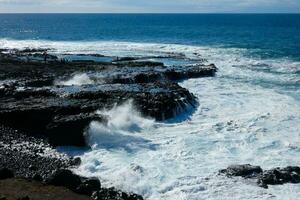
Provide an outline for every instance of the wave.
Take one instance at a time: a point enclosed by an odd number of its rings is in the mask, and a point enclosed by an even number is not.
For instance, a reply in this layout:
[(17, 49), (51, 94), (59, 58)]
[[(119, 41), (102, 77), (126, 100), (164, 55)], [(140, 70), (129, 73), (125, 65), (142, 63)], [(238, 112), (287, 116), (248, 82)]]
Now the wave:
[(107, 117), (107, 121), (105, 124), (97, 122), (92, 122), (89, 127), (86, 133), (87, 143), (93, 148), (121, 148), (129, 150), (133, 148), (144, 147), (151, 147), (150, 141), (145, 140), (138, 136), (138, 133), (153, 126), (155, 120), (145, 118), (141, 116), (141, 115), (135, 108), (132, 100), (130, 100), (118, 106), (116, 104), (111, 110), (101, 110), (96, 113), (103, 115)]

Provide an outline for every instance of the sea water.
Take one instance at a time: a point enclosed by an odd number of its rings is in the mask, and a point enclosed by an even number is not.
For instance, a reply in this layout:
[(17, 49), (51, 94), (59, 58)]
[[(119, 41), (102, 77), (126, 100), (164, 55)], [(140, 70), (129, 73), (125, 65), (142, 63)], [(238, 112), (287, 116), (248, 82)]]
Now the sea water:
[[(199, 102), (199, 107), (182, 120), (172, 120), (161, 122), (142, 116), (130, 101), (110, 110), (98, 110), (108, 116), (108, 123), (104, 125), (93, 121), (85, 133), (86, 139), (91, 149), (64, 148), (69, 154), (82, 156), (82, 165), (74, 172), (86, 176), (99, 177), (104, 186), (113, 186), (126, 191), (138, 193), (151, 200), (162, 199), (285, 199), (298, 199), (300, 192), (300, 185), (290, 184), (271, 186), (267, 189), (260, 188), (254, 182), (237, 178), (231, 179), (217, 174), (219, 170), (231, 164), (242, 164), (249, 163), (266, 169), (300, 164), (300, 15), (276, 14), (265, 15), (261, 14), (234, 15), (214, 14), (174, 14), (170, 15), (160, 14), (82, 14), (37, 15), (7, 14), (0, 16), (0, 48), (50, 48), (52, 53), (98, 53), (109, 56), (155, 56), (175, 54), (185, 54), (186, 60), (165, 60), (166, 64), (178, 64), (203, 58), (207, 64), (214, 63), (219, 69), (215, 77), (184, 80), (180, 85), (195, 94)], [(83, 73), (74, 76), (64, 82), (55, 84), (73, 84), (78, 85), (90, 83), (90, 74)]]

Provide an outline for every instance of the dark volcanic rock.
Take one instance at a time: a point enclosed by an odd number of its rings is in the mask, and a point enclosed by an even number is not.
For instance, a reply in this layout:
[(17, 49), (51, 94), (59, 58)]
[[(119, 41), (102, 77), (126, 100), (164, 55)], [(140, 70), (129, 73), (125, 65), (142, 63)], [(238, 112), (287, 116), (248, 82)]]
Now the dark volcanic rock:
[(266, 188), (268, 188), (268, 185), (278, 185), (288, 183), (300, 183), (300, 167), (294, 166), (290, 166), (283, 168), (276, 168), (269, 170), (263, 170), (258, 166), (253, 166), (248, 164), (246, 165), (236, 165), (230, 166), (226, 169), (220, 170), (220, 173), (225, 174), (230, 177), (235, 176), (241, 176), (245, 178), (250, 178), (257, 179), (257, 182), (259, 186)]
[[(105, 64), (96, 62), (92, 64), (88, 62), (76, 63), (66, 63), (62, 62), (50, 63), (38, 63), (26, 62), (14, 59), (12, 55), (8, 54), (11, 58), (3, 59), (3, 55), (0, 53), (0, 78), (3, 82), (0, 81), (0, 120), (7, 125), (23, 130), (30, 133), (46, 133), (49, 135), (56, 135), (55, 138), (69, 132), (74, 132), (74, 145), (85, 145), (79, 132), (83, 132), (88, 123), (93, 120), (103, 120), (93, 114), (95, 110), (110, 107), (116, 103), (119, 104), (129, 99), (133, 99), (137, 106), (144, 115), (152, 117), (158, 120), (162, 120), (171, 118), (197, 104), (195, 97), (186, 90), (174, 83), (168, 83), (169, 80), (175, 81), (187, 78), (191, 78), (207, 76), (213, 76), (217, 70), (214, 65), (206, 65), (200, 64), (180, 66), (172, 66), (166, 67), (162, 63), (145, 60), (134, 60), (137, 58), (122, 58), (116, 63)], [(92, 78), (96, 84), (91, 87), (80, 86), (76, 87), (62, 86), (58, 89), (53, 85), (56, 80), (66, 80), (76, 74), (88, 71), (92, 73), (101, 73), (101, 86), (96, 77)], [(52, 142), (57, 145), (64, 144), (67, 137)], [(29, 49), (22, 53), (34, 52), (34, 49)], [(67, 90), (78, 91), (68, 95)]]
[(134, 194), (128, 194), (121, 191), (117, 190), (114, 188), (104, 188), (99, 191), (93, 193), (91, 197), (91, 199), (96, 200), (143, 200), (143, 199), (140, 195)]
[[(80, 159), (73, 159), (63, 154), (58, 153), (50, 144), (54, 146), (63, 145), (85, 146), (84, 131), (93, 120), (103, 123), (107, 122), (106, 116), (102, 116), (98, 111), (104, 109), (110, 109), (127, 101), (131, 101), (142, 115), (151, 117), (157, 120), (164, 120), (172, 118), (186, 111), (194, 110), (197, 105), (197, 100), (195, 96), (175, 82), (189, 78), (196, 78), (210, 76), (214, 76), (217, 69), (214, 65), (205, 65), (201, 63), (179, 66), (166, 66), (158, 59), (189, 59), (183, 54), (170, 53), (160, 57), (156, 57), (157, 61), (153, 61), (151, 57), (137, 58), (125, 57), (113, 60), (113, 57), (107, 57), (100, 55), (74, 55), (77, 59), (71, 59), (72, 55), (59, 60), (57, 56), (48, 53), (45, 61), (45, 49), (30, 49), (18, 50), (0, 50), (0, 169), (3, 177), (10, 177), (5, 168), (11, 170), (15, 176), (37, 181), (45, 181), (50, 184), (69, 188), (73, 191), (88, 195), (92, 194), (93, 199), (118, 199), (129, 200), (144, 199), (140, 196), (135, 194), (128, 194), (112, 188), (101, 188), (100, 180), (83, 178), (72, 173), (68, 168), (80, 165)], [(88, 81), (81, 82), (73, 79), (82, 74)], [(70, 61), (66, 60), (70, 56)]]
[(164, 72), (164, 76), (168, 78), (170, 80), (175, 80), (173, 81), (184, 79), (192, 78), (196, 78), (210, 76), (214, 76), (217, 70), (216, 66), (213, 64), (208, 65), (198, 64), (191, 64), (193, 65), (188, 65), (181, 67), (173, 67), (168, 69)]
[(29, 200), (31, 199), (27, 196), (23, 197), (21, 197), (16, 200)]
[(93, 192), (98, 191), (100, 190), (101, 186), (99, 179), (95, 178), (89, 178), (91, 179), (87, 179), (83, 181), (82, 182), (76, 189), (77, 192), (83, 194), (85, 194), (91, 196)]
[[(0, 82), (0, 118), (1, 122), (34, 135), (39, 134), (47, 135), (51, 140), (49, 141), (55, 145), (77, 145), (81, 146), (85, 144), (82, 135), (89, 122), (96, 120), (103, 121), (103, 117), (94, 114), (95, 110), (112, 107), (115, 104), (120, 104), (129, 99), (133, 99), (136, 106), (145, 116), (149, 116), (158, 120), (162, 120), (171, 118), (194, 107), (197, 103), (195, 97), (185, 89), (180, 87), (178, 84), (168, 82), (168, 80), (178, 80), (186, 78), (214, 75), (216, 67), (212, 65), (206, 66), (201, 64), (197, 65), (165, 67), (163, 64), (150, 61), (131, 61), (127, 63), (118, 62), (117, 64), (89, 63), (40, 63), (24, 62), (10, 58), (6, 60), (2, 58), (0, 62)], [(111, 84), (103, 84), (103, 82), (99, 85), (96, 78), (94, 86), (54, 86), (54, 81), (70, 78), (75, 74), (81, 73), (85, 71), (96, 73), (101, 72), (104, 81)], [(72, 134), (74, 140), (69, 140), (69, 134)]]
[(110, 70), (102, 72), (102, 79), (107, 83), (120, 83), (124, 84), (129, 83), (147, 83), (159, 81), (177, 81), (190, 78), (197, 78), (210, 76), (214, 76), (217, 70), (216, 66), (212, 64), (208, 65), (200, 64), (189, 64), (191, 65), (175, 66), (157, 66), (153, 67), (143, 66), (130, 67), (126, 66), (120, 67), (115, 68), (115, 67), (110, 68)]
[(2, 168), (1, 170), (0, 168), (0, 181), (2, 179), (6, 179), (14, 177), (14, 175), (12, 171), (6, 168)]
[(269, 170), (264, 171), (262, 175), (259, 176), (258, 180), (258, 184), (263, 187), (267, 187), (267, 185), (275, 185), (287, 183), (300, 183), (300, 167), (296, 167), (288, 166), (290, 167), (282, 168), (277, 168)]
[(126, 58), (126, 60), (119, 60), (115, 62), (112, 63), (114, 63), (118, 66), (135, 67), (158, 67), (163, 66), (165, 65), (161, 62), (150, 61), (144, 60), (133, 60), (135, 59), (129, 60), (129, 58)]
[(53, 170), (69, 167), (71, 166), (71, 159), (64, 154), (60, 154), (49, 145), (45, 140), (28, 136), (24, 133), (21, 132), (14, 129), (8, 128), (0, 125), (0, 169), (6, 168), (10, 170), (16, 177), (20, 177), (32, 179), (45, 179), (51, 174)]
[(126, 101), (132, 99), (136, 107), (143, 115), (152, 117), (158, 120), (163, 120), (171, 118), (187, 110), (195, 108), (197, 104), (196, 97), (176, 83), (166, 82), (154, 82), (156, 83), (132, 84), (110, 84), (96, 85), (74, 86), (57, 87), (51, 88), (47, 87), (39, 88), (27, 87), (23, 88), (13, 87), (9, 89), (8, 95), (0, 98), (0, 121), (4, 124), (8, 126), (17, 128), (33, 135), (42, 134), (48, 138), (51, 144), (56, 145), (74, 145), (81, 146), (85, 145), (83, 134), (85, 129), (91, 121), (96, 121), (105, 122), (105, 117), (94, 113), (100, 109), (108, 109), (112, 107), (116, 104), (121, 104)]
[(258, 176), (256, 175), (262, 173), (262, 170), (260, 166), (253, 166), (249, 164), (244, 164), (246, 165), (232, 165), (230, 166), (226, 169), (220, 170), (220, 173), (223, 173), (227, 175), (228, 176), (236, 176), (249, 177)]
[(46, 182), (51, 185), (59, 186), (63, 186), (68, 188), (77, 193), (91, 196), (92, 199), (100, 199), (115, 200), (113, 199), (120, 200), (141, 200), (144, 199), (140, 196), (136, 194), (128, 194), (119, 190), (115, 190), (114, 188), (101, 188), (101, 185), (99, 180), (95, 178), (86, 178), (78, 177), (80, 176), (74, 174), (69, 170), (62, 169), (56, 171), (50, 176)]
[[(78, 164), (80, 160), (75, 161), (71, 158), (63, 154), (59, 153), (50, 146), (49, 146), (45, 140), (29, 136), (16, 130), (0, 125), (0, 180), (5, 179), (9, 180), (15, 175), (16, 178), (24, 178), (31, 181), (28, 183), (21, 183), (23, 184), (32, 186), (37, 184), (31, 182), (37, 181), (46, 183), (45, 187), (49, 187), (49, 185), (60, 186), (68, 188), (77, 193), (88, 195), (90, 196), (94, 191), (110, 191), (113, 189), (107, 189), (103, 188), (100, 190), (101, 186), (100, 181), (94, 178), (87, 178), (81, 177), (73, 173), (68, 168), (73, 167), (74, 163)], [(17, 185), (20, 181), (12, 179), (16, 188), (22, 188), (22, 185)], [(110, 199), (110, 193), (106, 193), (101, 195), (105, 199)], [(122, 193), (123, 194), (128, 197), (132, 196), (134, 197), (139, 195)], [(55, 196), (57, 194), (51, 194), (51, 196)], [(1, 192), (1, 186), (0, 188), (0, 194)], [(10, 190), (14, 190), (11, 187)]]
[(68, 188), (74, 191), (78, 188), (81, 183), (81, 179), (78, 175), (72, 174), (74, 173), (69, 170), (65, 169), (58, 169), (51, 175), (50, 176), (46, 181), (47, 184), (58, 186), (63, 186)]

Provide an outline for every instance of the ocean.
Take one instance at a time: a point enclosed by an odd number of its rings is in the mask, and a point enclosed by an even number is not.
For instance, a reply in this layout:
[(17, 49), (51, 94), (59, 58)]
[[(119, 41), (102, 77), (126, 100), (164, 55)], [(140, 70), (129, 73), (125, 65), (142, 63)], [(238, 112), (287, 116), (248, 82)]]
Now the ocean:
[(199, 57), (206, 63), (214, 63), (219, 69), (215, 77), (191, 79), (180, 82), (181, 86), (186, 88), (198, 98), (199, 106), (194, 112), (188, 113), (171, 120), (160, 122), (141, 116), (130, 102), (110, 110), (99, 110), (111, 118), (106, 126), (93, 121), (87, 131), (86, 138), (91, 150), (68, 147), (60, 147), (60, 151), (81, 156), (82, 164), (75, 172), (83, 176), (99, 177), (105, 186), (114, 186), (123, 190), (140, 194), (149, 200), (164, 199), (185, 199), (189, 200), (208, 199), (295, 199), (300, 196), (300, 185), (289, 184), (272, 186), (267, 189), (260, 188), (253, 182), (237, 178), (231, 179), (218, 175), (218, 171), (232, 164), (247, 164), (258, 165), (265, 169), (295, 165), (300, 166), (300, 14), (0, 14), (0, 48), (50, 48), (53, 54), (81, 53), (85, 54), (97, 53), (109, 56), (158, 56), (168, 54), (184, 54), (186, 59), (166, 59), (162, 61), (167, 65), (179, 65), (183, 63), (192, 63)]

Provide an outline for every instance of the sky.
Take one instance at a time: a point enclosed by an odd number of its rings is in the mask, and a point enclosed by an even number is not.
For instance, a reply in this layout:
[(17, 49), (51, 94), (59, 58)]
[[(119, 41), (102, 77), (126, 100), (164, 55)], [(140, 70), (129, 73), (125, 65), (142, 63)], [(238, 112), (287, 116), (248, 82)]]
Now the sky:
[(300, 13), (300, 0), (0, 0), (0, 12), (3, 13)]

